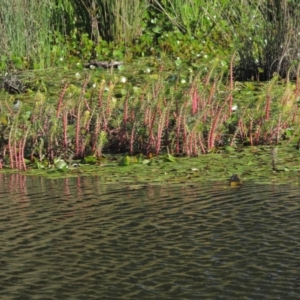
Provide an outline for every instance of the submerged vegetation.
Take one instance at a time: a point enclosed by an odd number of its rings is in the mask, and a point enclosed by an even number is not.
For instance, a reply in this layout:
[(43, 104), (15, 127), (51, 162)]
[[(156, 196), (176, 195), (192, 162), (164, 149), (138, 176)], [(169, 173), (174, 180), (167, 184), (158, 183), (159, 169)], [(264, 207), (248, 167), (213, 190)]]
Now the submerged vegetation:
[[(159, 163), (158, 155), (163, 154), (162, 161), (175, 162), (175, 157), (241, 152), (245, 146), (255, 147), (260, 145), (273, 146), (286, 141), (296, 145), (299, 138), (300, 124), (298, 109), (300, 89), (299, 76), (299, 25), (296, 21), (300, 8), (298, 1), (252, 1), (248, 0), (232, 1), (187, 0), (101, 1), (44, 1), (42, 6), (39, 1), (15, 0), (4, 2), (0, 15), (0, 27), (3, 33), (0, 39), (2, 80), (3, 91), (0, 104), (0, 139), (1, 167), (23, 170), (30, 168), (66, 171), (75, 164), (103, 165), (114, 161), (114, 155), (108, 163), (104, 153), (125, 155), (117, 164), (124, 166), (135, 164), (149, 165)], [(281, 172), (273, 157), (269, 164), (270, 170)]]

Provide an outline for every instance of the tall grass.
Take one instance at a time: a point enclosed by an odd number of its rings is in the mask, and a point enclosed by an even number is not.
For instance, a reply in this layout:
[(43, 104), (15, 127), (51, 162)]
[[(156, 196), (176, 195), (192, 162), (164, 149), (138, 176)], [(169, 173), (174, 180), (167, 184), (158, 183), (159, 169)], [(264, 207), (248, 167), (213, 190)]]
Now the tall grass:
[(240, 79), (268, 80), (272, 78), (274, 71), (283, 76), (286, 76), (290, 68), (298, 65), (300, 54), (300, 23), (298, 22), (300, 15), (300, 2), (296, 0), (272, 0), (268, 1), (260, 0), (256, 1), (248, 0), (233, 1), (227, 0), (178, 0), (174, 1), (168, 0), (152, 0), (153, 5), (158, 11), (163, 13), (173, 26), (185, 34), (191, 35), (198, 39), (202, 43), (210, 44), (210, 48), (211, 52), (219, 52), (223, 50), (230, 49), (237, 51), (237, 66), (235, 72)]
[[(241, 79), (269, 80), (275, 72), (285, 77), (289, 71), (294, 76), (299, 61), (300, 35), (300, 2), (296, 0), (238, 0), (132, 0), (79, 0), (75, 1), (67, 0), (56, 1), (52, 0), (39, 1), (35, 0), (3, 0), (1, 4), (0, 17), (0, 28), (1, 32), (0, 41), (0, 68), (13, 66), (19, 69), (30, 67), (42, 68), (51, 66), (54, 56), (65, 51), (71, 51), (80, 46), (81, 37), (85, 34), (94, 42), (94, 47), (101, 46), (101, 41), (114, 42), (115, 51), (119, 48), (125, 51), (124, 45), (132, 46), (134, 41), (143, 35), (153, 39), (153, 43), (158, 41), (157, 37), (169, 32), (181, 32), (178, 36), (174, 36), (175, 41), (179, 35), (189, 53), (194, 51), (211, 53), (212, 56), (223, 55), (229, 60), (233, 52), (236, 51), (236, 60), (235, 76)], [(175, 51), (178, 45), (167, 39), (164, 43), (165, 51)], [(188, 42), (195, 44), (195, 40), (203, 46), (195, 49), (189, 47)], [(155, 22), (152, 18), (160, 20), (158, 25), (154, 27)], [(69, 45), (70, 36), (75, 37)]]
[(1, 32), (0, 45), (0, 50), (2, 54), (2, 60), (10, 60), (6, 63), (10, 63), (21, 69), (29, 65), (31, 59), (33, 64), (38, 63), (42, 67), (49, 65), (50, 61), (50, 25), (52, 1), (48, 0), (43, 1), (29, 0), (1, 0), (0, 21), (0, 28)]

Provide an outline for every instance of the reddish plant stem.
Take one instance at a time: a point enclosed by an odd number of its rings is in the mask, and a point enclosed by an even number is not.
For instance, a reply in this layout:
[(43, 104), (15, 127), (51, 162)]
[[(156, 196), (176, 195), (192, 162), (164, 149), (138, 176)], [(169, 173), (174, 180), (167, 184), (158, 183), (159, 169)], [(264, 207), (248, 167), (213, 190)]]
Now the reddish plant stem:
[(296, 121), (296, 117), (298, 116), (298, 106), (294, 106), (292, 117), (292, 123), (293, 125)]
[(123, 122), (123, 126), (125, 132), (126, 130), (126, 129), (128, 118), (128, 101), (129, 95), (128, 92), (124, 101), (124, 107)]
[(208, 96), (206, 103), (204, 100), (205, 106), (210, 105), (211, 105), (213, 99), (215, 94), (216, 85), (216, 81), (214, 81), (214, 82), (210, 89), (209, 96), (209, 98)]
[(91, 111), (91, 109), (88, 103), (86, 98), (84, 98), (84, 103), (86, 107), (87, 110), (90, 111)]
[(260, 126), (258, 126), (254, 135), (254, 142), (256, 146), (259, 142), (259, 139), (261, 135), (261, 124), (258, 125)]
[(206, 154), (207, 152), (207, 150), (206, 150), (203, 138), (202, 133), (199, 133), (198, 136), (198, 140), (200, 147), (201, 150), (203, 154)]
[(99, 88), (98, 95), (98, 104), (99, 108), (102, 108), (103, 104), (103, 96), (104, 86), (105, 82), (102, 82)]
[(165, 121), (166, 112), (164, 110), (162, 113), (161, 111), (159, 123), (157, 131), (156, 150), (155, 148), (156, 155), (158, 155), (160, 151), (161, 147), (162, 135), (164, 127)]
[(69, 83), (67, 83), (63, 86), (62, 93), (61, 91), (60, 97), (57, 104), (57, 109), (56, 118), (58, 118), (59, 117), (62, 104), (64, 96), (69, 85)]
[(64, 111), (63, 116), (63, 135), (64, 147), (65, 151), (67, 150), (68, 140), (67, 127), (68, 129), (68, 115), (67, 111)]
[(208, 139), (208, 150), (212, 149), (214, 147), (215, 139), (215, 132), (217, 125), (218, 121), (221, 111), (221, 109), (219, 109), (216, 114), (215, 116), (209, 132)]
[(135, 124), (133, 124), (130, 137), (130, 143), (129, 147), (130, 145), (129, 149), (130, 147), (129, 153), (130, 151), (130, 155), (132, 155), (134, 151), (134, 147), (135, 135)]
[(199, 97), (197, 89), (194, 87), (192, 87), (192, 113), (193, 115), (197, 113), (198, 113), (199, 109), (199, 101), (200, 97)]
[(149, 122), (150, 109), (151, 108), (147, 107), (146, 106), (144, 114), (144, 118), (143, 122), (144, 126), (148, 126)]
[[(19, 167), (21, 171), (23, 169), (25, 172), (26, 170), (26, 165), (24, 157), (24, 150), (25, 146), (26, 139), (27, 138), (21, 139), (18, 144), (19, 150)], [(22, 140), (24, 140), (24, 144), (23, 142)]]
[(168, 146), (169, 142), (169, 127), (170, 113), (170, 109), (169, 107), (166, 113), (165, 122), (165, 145)]
[(280, 137), (280, 130), (282, 125), (281, 124), (281, 115), (280, 113), (278, 120), (275, 132), (276, 134), (276, 139), (275, 137), (276, 144), (278, 144)]
[(149, 140), (147, 148), (147, 152), (151, 151), (149, 150), (153, 148), (154, 148), (153, 145), (154, 140), (154, 136), (153, 132), (154, 122), (156, 118), (157, 113), (159, 108), (158, 103), (153, 113), (152, 117), (150, 116), (148, 116), (152, 118), (151, 119), (149, 127)]
[(186, 144), (187, 142), (187, 130), (185, 125), (186, 123), (186, 113), (184, 113), (183, 116), (182, 125), (183, 123), (183, 144)]
[(76, 131), (75, 140), (76, 152), (75, 150), (76, 156), (77, 158), (81, 156), (80, 138), (81, 116), (81, 101), (78, 106), (77, 115)]
[(269, 120), (270, 116), (270, 111), (271, 101), (271, 97), (269, 93), (268, 93), (266, 98), (265, 111), (265, 119), (266, 121)]
[(249, 126), (249, 135), (250, 145), (253, 146), (253, 121), (251, 118)]
[(180, 150), (180, 137), (181, 123), (183, 107), (180, 110), (179, 114), (177, 115), (176, 116), (176, 146), (175, 148), (176, 154), (179, 154)]
[(85, 90), (89, 79), (88, 76), (86, 76), (83, 84), (79, 98), (79, 102), (77, 110), (77, 119), (76, 128), (75, 143), (76, 151), (75, 149), (76, 157), (80, 157), (83, 155), (84, 149), (84, 145), (81, 145), (81, 137), (80, 133), (81, 125), (81, 120), (82, 104), (82, 100), (84, 96)]
[(27, 168), (24, 156), (26, 143), (27, 137), (29, 133), (30, 129), (31, 126), (29, 125), (25, 133), (25, 134), (19, 142), (19, 147), (20, 163), (20, 167), (22, 167), (25, 172)]
[(13, 115), (13, 112), (7, 102), (8, 101), (5, 101), (5, 105), (11, 115)]
[(14, 148), (12, 144), (11, 138), (9, 138), (8, 149), (9, 150), (10, 164), (11, 169), (14, 169)]
[(195, 133), (193, 132), (191, 132), (188, 137), (187, 139), (186, 150), (187, 155), (189, 155), (189, 156), (193, 154), (195, 150), (195, 145), (194, 141), (195, 137)]
[[(98, 138), (100, 133), (101, 125), (101, 118), (100, 114), (97, 114), (95, 127), (94, 134), (94, 139), (92, 147), (92, 152), (95, 152), (96, 151), (97, 141), (98, 143)], [(100, 153), (96, 153), (97, 157), (99, 155), (100, 157)]]
[(19, 166), (18, 154), (17, 147), (17, 143), (18, 142), (14, 141), (13, 152), (14, 150), (14, 156), (13, 154), (16, 169), (20, 169)]

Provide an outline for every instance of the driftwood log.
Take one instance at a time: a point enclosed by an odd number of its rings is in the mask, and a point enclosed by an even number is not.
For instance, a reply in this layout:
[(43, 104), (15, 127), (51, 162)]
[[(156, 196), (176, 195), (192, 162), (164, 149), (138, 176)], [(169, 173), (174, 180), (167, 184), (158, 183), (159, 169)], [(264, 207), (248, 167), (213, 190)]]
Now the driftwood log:
[(98, 67), (106, 69), (112, 68), (116, 68), (121, 65), (123, 65), (123, 62), (113, 61), (96, 61), (92, 60), (89, 62), (84, 64), (84, 66), (85, 68)]

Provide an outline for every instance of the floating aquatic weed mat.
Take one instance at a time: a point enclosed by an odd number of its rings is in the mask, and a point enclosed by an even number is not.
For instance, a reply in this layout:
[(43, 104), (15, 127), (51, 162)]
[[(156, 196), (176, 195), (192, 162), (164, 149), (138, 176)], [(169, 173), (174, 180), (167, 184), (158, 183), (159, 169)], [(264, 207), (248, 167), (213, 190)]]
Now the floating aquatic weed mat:
[[(109, 156), (106, 162), (95, 165), (80, 164), (76, 167), (69, 166), (68, 168), (63, 170), (49, 169), (32, 169), (21, 173), (30, 176), (38, 176), (55, 179), (83, 176), (96, 176), (101, 178), (104, 184), (117, 183), (117, 184), (142, 185), (163, 185), (167, 184), (180, 185), (192, 185), (209, 181), (222, 182), (227, 186), (228, 180), (232, 174), (237, 174), (241, 177), (243, 185), (249, 182), (254, 182), (258, 184), (280, 184), (284, 183), (293, 184), (300, 184), (300, 154), (298, 150), (290, 146), (280, 148), (276, 161), (276, 171), (272, 166), (272, 151), (273, 147), (265, 146), (263, 147), (254, 147), (242, 149), (234, 152), (224, 150), (219, 153), (214, 153), (197, 157), (184, 157), (176, 158), (172, 161), (167, 160), (165, 156), (156, 157), (151, 159), (146, 159), (139, 163), (133, 162), (128, 165), (119, 165), (123, 157), (120, 156), (111, 161)], [(16, 173), (16, 171), (6, 170), (0, 172)]]

